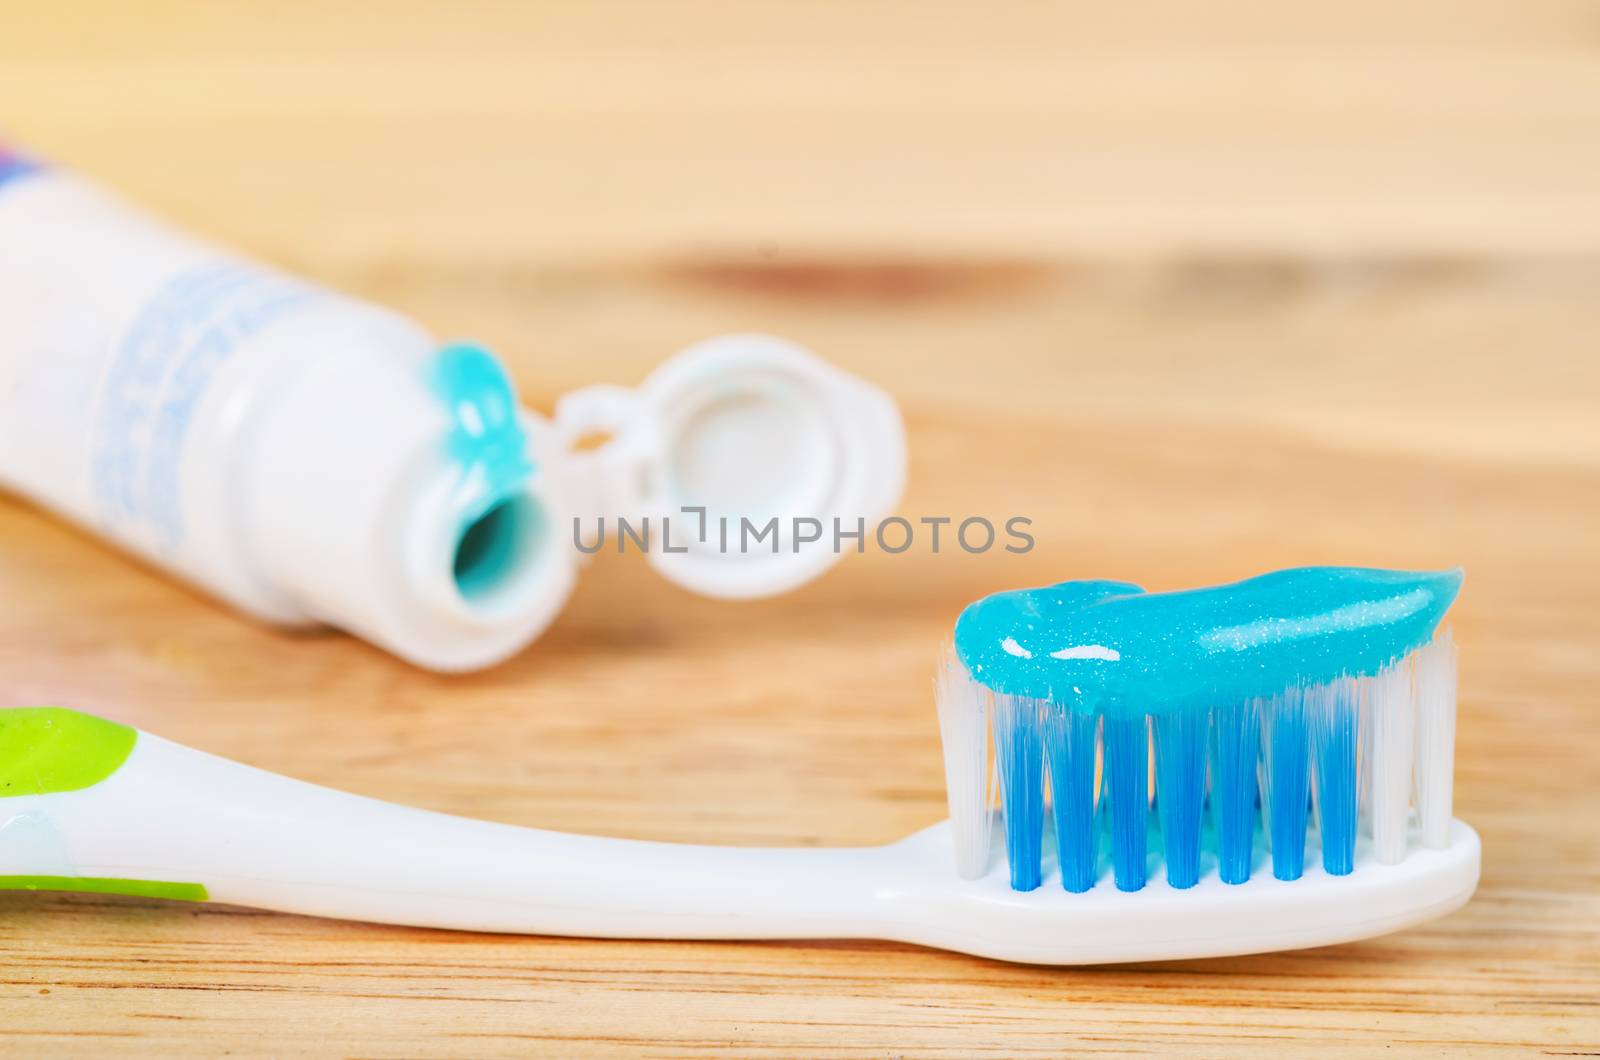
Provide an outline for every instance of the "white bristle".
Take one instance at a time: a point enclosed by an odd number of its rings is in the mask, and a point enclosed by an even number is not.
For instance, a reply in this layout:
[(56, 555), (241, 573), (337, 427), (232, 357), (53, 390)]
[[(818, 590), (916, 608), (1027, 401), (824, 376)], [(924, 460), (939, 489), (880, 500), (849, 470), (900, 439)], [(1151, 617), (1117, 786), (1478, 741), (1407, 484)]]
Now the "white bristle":
[(1372, 730), (1371, 799), (1371, 822), (1374, 852), (1381, 863), (1394, 864), (1404, 859), (1407, 847), (1415, 723), (1415, 707), (1412, 691), (1412, 665), (1408, 658), (1383, 670), (1365, 685), (1370, 698), (1369, 716)]
[(1414, 693), (1416, 701), (1415, 796), (1423, 844), (1434, 849), (1448, 846), (1453, 796), (1453, 765), (1456, 719), (1458, 653), (1449, 629), (1444, 629), (1415, 655)]
[(1371, 835), (1372, 805), (1372, 788), (1373, 735), (1372, 710), (1374, 697), (1372, 687), (1374, 682), (1373, 678), (1356, 678), (1359, 717), (1358, 724), (1358, 830), (1365, 835)]
[(962, 878), (975, 879), (985, 874), (989, 868), (992, 824), (989, 760), (989, 725), (991, 710), (991, 693), (972, 679), (963, 663), (956, 657), (953, 647), (947, 644), (942, 654), (936, 680), (936, 701), (943, 747), (948, 805), (954, 834), (957, 872)]

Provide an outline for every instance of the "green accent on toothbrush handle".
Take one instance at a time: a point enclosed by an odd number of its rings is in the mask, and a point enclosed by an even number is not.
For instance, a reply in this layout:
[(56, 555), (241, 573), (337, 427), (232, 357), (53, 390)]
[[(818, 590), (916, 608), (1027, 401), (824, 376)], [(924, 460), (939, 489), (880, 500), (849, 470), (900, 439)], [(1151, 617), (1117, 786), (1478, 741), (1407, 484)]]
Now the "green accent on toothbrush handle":
[(209, 896), (204, 884), (115, 878), (13, 875), (0, 877), (0, 890), (40, 891), (93, 893), (197, 902), (207, 901)]
[(110, 776), (126, 761), (137, 739), (137, 730), (98, 717), (59, 707), (31, 707), (0, 710), (0, 797), (40, 795), (88, 788)]

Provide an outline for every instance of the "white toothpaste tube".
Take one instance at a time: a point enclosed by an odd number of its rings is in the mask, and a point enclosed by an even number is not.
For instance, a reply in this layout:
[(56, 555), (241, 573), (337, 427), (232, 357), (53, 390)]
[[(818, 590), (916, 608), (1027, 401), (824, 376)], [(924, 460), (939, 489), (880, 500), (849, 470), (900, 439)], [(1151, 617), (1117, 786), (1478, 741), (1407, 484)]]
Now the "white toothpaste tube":
[[(551, 622), (572, 588), (579, 559), (577, 526), (598, 527), (600, 518), (675, 518), (670, 548), (645, 549), (658, 570), (682, 586), (711, 595), (740, 598), (784, 591), (814, 576), (838, 558), (829, 536), (788, 532), (794, 524), (878, 517), (894, 505), (904, 481), (905, 448), (900, 416), (889, 396), (789, 343), (765, 336), (728, 336), (699, 344), (671, 359), (635, 390), (600, 385), (566, 396), (552, 421), (523, 410), (499, 361), (473, 344), (443, 343), (392, 311), (320, 287), (187, 236), (73, 175), (29, 160), (0, 145), (0, 484), (100, 533), (125, 549), (274, 624), (339, 626), (425, 668), (464, 670), (491, 665), (530, 642)], [(780, 538), (753, 550), (727, 548), (706, 522), (780, 517)], [(577, 451), (572, 443), (597, 431), (611, 437), (601, 448)]]

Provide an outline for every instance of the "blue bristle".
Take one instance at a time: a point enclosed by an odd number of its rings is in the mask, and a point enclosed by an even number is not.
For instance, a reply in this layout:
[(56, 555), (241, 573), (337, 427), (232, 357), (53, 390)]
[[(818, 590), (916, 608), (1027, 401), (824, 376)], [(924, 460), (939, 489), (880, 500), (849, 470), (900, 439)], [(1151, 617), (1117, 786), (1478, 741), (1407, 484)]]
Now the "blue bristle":
[(1297, 689), (1291, 689), (1269, 701), (1263, 710), (1263, 733), (1267, 771), (1267, 807), (1274, 876), (1281, 880), (1298, 880), (1303, 872), (1306, 827), (1309, 807), (1309, 763), (1308, 730), (1303, 694)]
[(1315, 779), (1324, 871), (1332, 875), (1345, 875), (1353, 870), (1357, 817), (1357, 768), (1358, 704), (1356, 688), (1352, 682), (1340, 682), (1319, 691), (1312, 720), (1313, 744), (1316, 757)]
[(1089, 890), (1096, 881), (1097, 855), (1095, 820), (1095, 775), (1096, 741), (1099, 718), (1094, 714), (1057, 706), (1050, 708), (1046, 730), (1046, 751), (1049, 761), (1055, 832), (1063, 887), (1070, 892), (1079, 893)]
[(1205, 749), (1208, 719), (1204, 713), (1180, 712), (1155, 718), (1156, 800), (1160, 824), (1167, 883), (1174, 888), (1189, 888), (1197, 882), (1199, 873), (1201, 823), (1205, 789)]
[(1254, 833), (1258, 816), (1257, 763), (1260, 751), (1260, 712), (1256, 703), (1251, 702), (1213, 709), (1212, 715), (1212, 785), (1210, 799), (1217, 838), (1219, 874), (1224, 883), (1239, 884), (1248, 881), (1252, 870)]
[(996, 762), (1001, 792), (1006, 848), (1012, 889), (1028, 891), (1038, 888), (1041, 878), (1041, 850), (1044, 812), (1042, 711), (1047, 708), (1033, 700), (998, 695), (995, 700), (994, 735)]
[(1145, 716), (1121, 717), (1107, 716), (1104, 720), (1104, 765), (1111, 826), (1111, 850), (1115, 885), (1121, 891), (1138, 891), (1145, 885), (1148, 800), (1148, 730)]

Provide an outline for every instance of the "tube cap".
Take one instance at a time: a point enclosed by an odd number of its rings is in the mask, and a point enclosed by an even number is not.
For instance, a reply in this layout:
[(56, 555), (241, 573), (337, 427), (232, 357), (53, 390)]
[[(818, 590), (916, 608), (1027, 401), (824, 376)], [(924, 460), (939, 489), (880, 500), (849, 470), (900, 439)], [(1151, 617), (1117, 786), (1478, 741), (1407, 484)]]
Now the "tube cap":
[[(871, 538), (876, 519), (890, 511), (903, 491), (906, 466), (905, 430), (898, 409), (886, 392), (828, 364), (801, 346), (763, 334), (734, 334), (699, 342), (665, 362), (635, 390), (611, 386), (590, 387), (563, 396), (556, 409), (556, 429), (567, 454), (562, 462), (566, 491), (592, 544), (603, 519), (608, 548), (620, 532), (619, 517), (630, 525), (629, 547), (643, 546), (656, 570), (674, 583), (710, 597), (749, 598), (781, 593), (810, 580)], [(586, 451), (575, 447), (596, 434), (610, 435), (604, 444)]]

